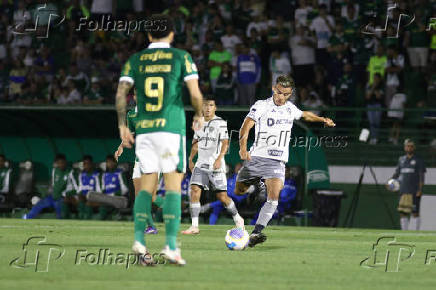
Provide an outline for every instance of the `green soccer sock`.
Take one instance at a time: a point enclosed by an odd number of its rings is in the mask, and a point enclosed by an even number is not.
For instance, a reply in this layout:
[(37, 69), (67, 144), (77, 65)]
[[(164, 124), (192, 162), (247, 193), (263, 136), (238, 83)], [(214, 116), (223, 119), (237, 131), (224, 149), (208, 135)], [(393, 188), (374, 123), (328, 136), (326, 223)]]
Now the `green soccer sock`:
[(79, 201), (77, 208), (78, 214), (79, 219), (85, 219), (86, 214), (85, 213), (86, 209), (85, 208), (85, 203), (83, 201)]
[(143, 190), (138, 193), (135, 199), (134, 206), (134, 236), (135, 240), (141, 243), (145, 246), (145, 242), (144, 233), (145, 228), (148, 217), (151, 217), (151, 210), (152, 196), (148, 191)]
[(166, 235), (166, 244), (169, 246), (170, 250), (175, 250), (177, 246), (176, 244), (177, 236), (178, 230), (179, 232), (181, 213), (181, 195), (179, 192), (171, 191), (167, 191), (164, 201), (163, 208), (163, 215), (165, 223)]
[(164, 199), (165, 201), (164, 197), (163, 197), (160, 195), (156, 195), (156, 199), (155, 199), (154, 203), (157, 207), (162, 208), (163, 204), (164, 204)]
[(155, 228), (155, 227), (154, 223), (153, 218), (151, 211), (149, 216), (148, 214), (147, 221), (147, 226), (149, 226)]

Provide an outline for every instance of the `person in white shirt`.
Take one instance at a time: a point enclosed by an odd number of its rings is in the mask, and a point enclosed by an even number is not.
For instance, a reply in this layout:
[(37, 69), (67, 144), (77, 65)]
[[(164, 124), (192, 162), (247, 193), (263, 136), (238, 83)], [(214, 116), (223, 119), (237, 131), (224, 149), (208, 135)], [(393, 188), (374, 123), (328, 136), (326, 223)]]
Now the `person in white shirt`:
[[(181, 233), (188, 235), (199, 234), (199, 215), (201, 210), (200, 199), (202, 190), (207, 189), (216, 193), (217, 198), (223, 203), (227, 210), (232, 216), (237, 227), (244, 228), (244, 220), (238, 213), (236, 206), (232, 199), (228, 197), (227, 192), (226, 166), (224, 156), (227, 151), (229, 144), (227, 128), (227, 122), (214, 114), (217, 108), (214, 98), (210, 96), (204, 99), (203, 106), (204, 125), (201, 129), (195, 132), (189, 160), (189, 167), (192, 173), (190, 184), (190, 207), (192, 223), (191, 227)], [(193, 160), (198, 152), (198, 158), (194, 166)]]
[(325, 67), (326, 65), (326, 61), (330, 58), (326, 50), (330, 38), (335, 30), (335, 22), (332, 16), (327, 14), (327, 6), (323, 4), (319, 6), (319, 16), (314, 18), (310, 26), (310, 30), (314, 32), (316, 36), (317, 40), (317, 44), (316, 57), (317, 62)]
[(235, 46), (240, 43), (242, 43), (241, 39), (236, 35), (234, 34), (232, 25), (227, 25), (226, 28), (226, 34), (221, 37), (221, 41), (225, 49), (231, 53), (233, 55), (235, 55)]
[(294, 15), (295, 23), (296, 25), (300, 25), (307, 26), (307, 17), (309, 13), (313, 10), (312, 6), (311, 6), (306, 3), (310, 2), (306, 0), (299, 0), (299, 8), (295, 9)]
[(314, 73), (315, 55), (316, 40), (312, 37), (305, 34), (305, 27), (297, 25), (296, 28), (296, 33), (290, 40), (291, 53), (292, 61), (294, 72), (293, 72), (297, 83), (300, 85), (304, 85), (311, 80), (313, 80)]
[[(261, 208), (255, 227), (250, 236), (249, 245), (251, 247), (266, 240), (266, 235), (261, 232), (267, 225), (277, 208), (280, 192), (284, 185), (285, 171), (285, 164), (288, 160), (289, 150), (289, 144), (293, 122), (302, 118), (307, 121), (314, 122), (322, 122), (327, 126), (332, 127), (336, 125), (331, 119), (318, 116), (308, 111), (302, 111), (293, 104), (289, 100), (293, 93), (295, 86), (293, 79), (289, 76), (282, 75), (277, 78), (276, 83), (272, 88), (273, 96), (265, 100), (259, 100), (251, 107), (249, 112), (243, 123), (239, 133), (239, 141), (240, 149), (239, 154), (244, 163), (237, 177), (235, 189), (235, 194), (242, 195), (246, 193), (251, 184), (261, 183), (264, 178), (267, 192), (267, 200)], [(248, 134), (255, 125), (255, 140), (248, 153), (247, 149)], [(261, 184), (259, 188), (265, 188)]]
[(400, 134), (401, 124), (404, 117), (404, 107), (407, 100), (407, 96), (404, 92), (403, 86), (400, 85), (397, 90), (397, 92), (393, 95), (389, 105), (389, 109), (392, 109), (387, 112), (388, 119), (389, 117), (392, 121), (392, 127), (389, 134), (389, 141), (397, 146)]
[(272, 82), (277, 79), (278, 76), (283, 75), (289, 75), (291, 72), (291, 66), (290, 61), (287, 54), (285, 53), (280, 53), (280, 51), (276, 50), (272, 52), (270, 60), (270, 64), (271, 80)]
[(397, 89), (402, 81), (402, 74), (404, 67), (404, 56), (398, 53), (398, 50), (395, 45), (390, 45), (387, 50), (387, 60), (385, 65), (386, 71), (386, 84), (385, 103), (386, 107), (390, 105), (392, 97), (396, 93)]

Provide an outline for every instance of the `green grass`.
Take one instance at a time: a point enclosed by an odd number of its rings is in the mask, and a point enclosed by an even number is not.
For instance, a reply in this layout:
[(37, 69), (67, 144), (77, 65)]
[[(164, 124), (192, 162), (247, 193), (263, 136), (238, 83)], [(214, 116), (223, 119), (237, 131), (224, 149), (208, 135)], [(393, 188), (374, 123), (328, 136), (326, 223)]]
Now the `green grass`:
[[(224, 243), (224, 235), (229, 226), (202, 226), (200, 236), (181, 236), (182, 253), (188, 264), (184, 267), (161, 265), (151, 268), (133, 266), (128, 269), (121, 265), (93, 265), (85, 264), (75, 265), (76, 251), (84, 248), (89, 252), (97, 252), (101, 248), (109, 248), (112, 253), (129, 253), (132, 242), (132, 222), (113, 222), (0, 219), (0, 289), (193, 289), (392, 289), (434, 289), (434, 278), (436, 274), (436, 262), (425, 266), (426, 249), (436, 249), (436, 232), (407, 232), (379, 230), (309, 228), (269, 226), (265, 231), (268, 236), (268, 241), (254, 248), (238, 252), (228, 251)], [(397, 242), (415, 245), (416, 252), (413, 257), (400, 263), (399, 272), (385, 272), (383, 268), (365, 268), (360, 266), (360, 262), (371, 254), (372, 245), (380, 236), (396, 236)], [(22, 269), (12, 267), (8, 264), (15, 258), (23, 256), (22, 245), (30, 236), (45, 236), (48, 243), (62, 245), (65, 250), (64, 256), (60, 260), (51, 261), (47, 273), (35, 272), (35, 268), (30, 266)], [(163, 225), (158, 225), (160, 232), (157, 236), (147, 236), (148, 249), (157, 253), (162, 248), (164, 239)]]

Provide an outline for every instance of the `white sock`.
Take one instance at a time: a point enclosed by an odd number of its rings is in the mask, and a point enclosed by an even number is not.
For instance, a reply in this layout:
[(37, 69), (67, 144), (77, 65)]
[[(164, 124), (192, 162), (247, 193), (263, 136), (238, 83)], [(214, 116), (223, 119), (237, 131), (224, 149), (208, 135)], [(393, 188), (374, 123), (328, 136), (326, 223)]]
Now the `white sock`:
[(419, 230), (420, 226), (420, 218), (418, 217), (413, 217), (413, 215), (410, 219), (409, 229), (410, 228), (412, 230)]
[(236, 225), (237, 221), (241, 219), (241, 217), (238, 212), (237, 214), (233, 216), (233, 219)]
[(192, 217), (192, 226), (194, 227), (198, 227), (199, 223), (199, 218), (197, 217)]
[(409, 220), (407, 217), (401, 217), (400, 219), (401, 229), (404, 230), (408, 230)]
[(192, 222), (192, 226), (194, 227), (198, 227), (199, 221), (199, 215), (201, 210), (201, 206), (199, 202), (195, 203), (191, 203), (190, 206)]

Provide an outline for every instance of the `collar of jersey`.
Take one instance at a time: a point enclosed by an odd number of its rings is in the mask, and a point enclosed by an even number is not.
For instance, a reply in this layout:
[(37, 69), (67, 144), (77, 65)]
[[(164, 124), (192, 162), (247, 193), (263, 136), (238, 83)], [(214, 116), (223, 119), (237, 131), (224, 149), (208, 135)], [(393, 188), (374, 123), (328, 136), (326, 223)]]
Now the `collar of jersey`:
[(150, 43), (148, 47), (149, 48), (170, 48), (170, 44), (166, 42), (153, 42), (155, 43)]

